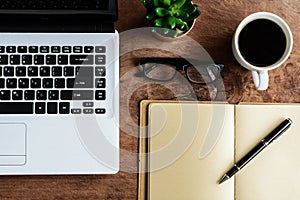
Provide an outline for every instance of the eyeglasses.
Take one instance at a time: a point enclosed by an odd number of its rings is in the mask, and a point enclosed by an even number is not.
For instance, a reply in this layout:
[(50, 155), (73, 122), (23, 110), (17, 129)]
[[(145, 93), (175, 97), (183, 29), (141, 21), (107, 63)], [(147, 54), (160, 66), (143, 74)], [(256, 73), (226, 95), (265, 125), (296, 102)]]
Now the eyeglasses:
[(202, 63), (196, 60), (190, 60), (192, 59), (187, 60), (182, 58), (142, 58), (139, 63), (143, 70), (135, 75), (138, 76), (144, 76), (149, 79), (153, 81), (162, 82), (166, 82), (170, 81), (175, 78), (178, 73), (177, 71), (181, 70), (185, 72), (185, 75), (189, 82), (196, 84), (201, 84), (201, 85), (213, 83), (221, 77), (221, 72), (225, 66), (221, 64), (210, 64)]

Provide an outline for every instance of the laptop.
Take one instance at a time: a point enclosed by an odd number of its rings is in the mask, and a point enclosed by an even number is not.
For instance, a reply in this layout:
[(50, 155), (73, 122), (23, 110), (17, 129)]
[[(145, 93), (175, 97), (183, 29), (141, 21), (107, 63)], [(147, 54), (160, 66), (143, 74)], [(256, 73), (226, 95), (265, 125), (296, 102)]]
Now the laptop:
[(114, 23), (117, 19), (117, 0), (4, 0), (0, 4), (0, 146), (0, 175), (40, 175), (63, 174), (113, 174), (119, 171), (119, 93), (118, 89), (119, 79), (119, 39), (118, 34), (114, 27)]

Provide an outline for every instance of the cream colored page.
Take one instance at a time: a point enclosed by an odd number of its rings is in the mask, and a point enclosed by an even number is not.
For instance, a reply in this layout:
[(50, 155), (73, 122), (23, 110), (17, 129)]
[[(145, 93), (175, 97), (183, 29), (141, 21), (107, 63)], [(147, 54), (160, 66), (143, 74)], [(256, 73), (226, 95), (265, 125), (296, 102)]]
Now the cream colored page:
[[(150, 152), (150, 160), (149, 164), (151, 172), (149, 176), (149, 191), (148, 196), (150, 200), (228, 200), (234, 200), (234, 179), (229, 180), (226, 184), (220, 185), (217, 183), (228, 168), (232, 166), (234, 158), (234, 107), (229, 105), (175, 104), (152, 104), (150, 107), (149, 130), (151, 138), (149, 146)], [(200, 159), (200, 151), (207, 133), (214, 128), (211, 127), (222, 127), (218, 130), (220, 137), (212, 151), (204, 159)], [(222, 126), (216, 126), (217, 123)]]
[(300, 194), (299, 184), (300, 178), (300, 106), (278, 105), (238, 105), (236, 108), (236, 159), (238, 160), (244, 155), (271, 131), (287, 117), (291, 118), (294, 122), (292, 126), (281, 136), (257, 156), (236, 175), (236, 200), (300, 200)]

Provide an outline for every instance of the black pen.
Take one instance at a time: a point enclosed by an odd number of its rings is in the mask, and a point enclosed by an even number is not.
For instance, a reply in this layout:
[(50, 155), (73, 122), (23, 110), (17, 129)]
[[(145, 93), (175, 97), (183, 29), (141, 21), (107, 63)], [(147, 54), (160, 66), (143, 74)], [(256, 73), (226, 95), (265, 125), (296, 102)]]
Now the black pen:
[(291, 125), (293, 123), (291, 119), (287, 118), (289, 119), (286, 119), (279, 125), (258, 144), (240, 160), (227, 172), (219, 182), (219, 184), (220, 184), (231, 178), (233, 176), (240, 170), (248, 163), (257, 155), (270, 144), (286, 131)]

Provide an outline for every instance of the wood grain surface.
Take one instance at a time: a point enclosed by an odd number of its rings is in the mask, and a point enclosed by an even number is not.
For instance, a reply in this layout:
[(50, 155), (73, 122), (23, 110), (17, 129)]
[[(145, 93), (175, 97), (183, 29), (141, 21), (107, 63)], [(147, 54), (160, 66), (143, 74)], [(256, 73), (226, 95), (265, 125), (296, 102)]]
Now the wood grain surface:
[[(149, 37), (143, 31), (130, 33), (134, 29), (148, 27), (145, 18), (146, 11), (143, 7), (140, 0), (119, 0), (119, 19), (116, 23), (116, 27), (120, 34), (121, 43), (120, 48), (121, 52), (120, 63), (121, 76), (120, 81), (121, 99), (120, 126), (121, 132), (120, 136), (121, 144), (121, 171), (115, 175), (70, 176), (0, 176), (0, 200), (7, 199), (54, 199), (59, 200), (74, 199), (129, 200), (137, 198), (137, 169), (139, 102), (144, 99), (174, 99), (189, 98), (201, 100), (224, 100), (230, 103), (249, 102), (281, 102), (286, 103), (291, 102), (295, 103), (300, 102), (300, 29), (299, 23), (300, 15), (300, 0), (192, 0), (199, 6), (202, 13), (198, 19), (193, 30), (187, 35), (196, 43), (201, 45), (208, 53), (215, 62), (223, 63), (226, 67), (222, 73), (221, 89), (216, 90), (215, 86), (196, 86), (180, 80), (176, 82), (161, 85), (147, 81), (134, 75), (138, 70), (138, 64), (139, 58), (149, 56), (171, 56), (179, 49), (184, 52), (190, 54), (199, 52), (190, 52), (190, 43), (184, 44), (180, 42), (172, 44), (164, 43), (153, 38), (145, 43), (138, 36)], [(270, 88), (264, 92), (255, 90), (250, 72), (238, 65), (233, 56), (231, 49), (231, 40), (235, 30), (241, 20), (251, 13), (260, 11), (269, 11), (281, 16), (290, 26), (294, 36), (294, 46), (291, 56), (284, 65), (270, 72)], [(197, 97), (187, 97), (191, 90)], [(165, 47), (173, 48), (175, 52), (166, 50)], [(142, 43), (141, 48), (134, 48)], [(145, 44), (150, 45), (150, 49)]]

